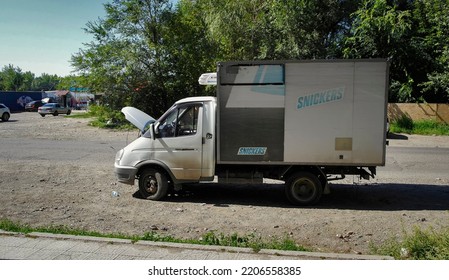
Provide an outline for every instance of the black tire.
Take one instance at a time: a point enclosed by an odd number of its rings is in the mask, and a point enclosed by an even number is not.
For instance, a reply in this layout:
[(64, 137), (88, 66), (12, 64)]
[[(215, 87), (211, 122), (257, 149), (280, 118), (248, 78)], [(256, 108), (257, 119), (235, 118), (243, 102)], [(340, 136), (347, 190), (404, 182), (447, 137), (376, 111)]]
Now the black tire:
[(6, 112), (4, 113), (3, 113), (2, 117), (2, 121), (6, 121), (5, 122), (9, 120), (10, 116), (10, 114)]
[(45, 114), (39, 114), (43, 117), (45, 117)]
[(53, 114), (53, 116), (58, 116), (59, 112), (58, 114), (58, 111), (55, 111)]
[(162, 172), (151, 168), (147, 168), (141, 173), (139, 177), (139, 190), (142, 197), (146, 199), (153, 200), (160, 200), (164, 198), (167, 194), (168, 190), (168, 181), (166, 175)]
[(68, 110), (66, 114), (69, 115), (71, 114), (71, 110)]
[(308, 172), (298, 172), (289, 177), (285, 184), (285, 191), (287, 198), (292, 204), (300, 206), (307, 206), (316, 204), (320, 199), (322, 195), (323, 191), (323, 187), (320, 181), (317, 176), (312, 173)]

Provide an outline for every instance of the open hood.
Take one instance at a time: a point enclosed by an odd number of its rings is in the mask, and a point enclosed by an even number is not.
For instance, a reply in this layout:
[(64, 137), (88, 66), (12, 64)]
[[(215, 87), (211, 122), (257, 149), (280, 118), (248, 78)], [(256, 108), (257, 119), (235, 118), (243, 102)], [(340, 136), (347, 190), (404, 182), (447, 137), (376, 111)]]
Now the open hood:
[(145, 132), (145, 127), (150, 123), (152, 123), (156, 121), (156, 120), (147, 114), (140, 110), (133, 107), (123, 107), (121, 111), (125, 116), (125, 118), (139, 129), (142, 133)]

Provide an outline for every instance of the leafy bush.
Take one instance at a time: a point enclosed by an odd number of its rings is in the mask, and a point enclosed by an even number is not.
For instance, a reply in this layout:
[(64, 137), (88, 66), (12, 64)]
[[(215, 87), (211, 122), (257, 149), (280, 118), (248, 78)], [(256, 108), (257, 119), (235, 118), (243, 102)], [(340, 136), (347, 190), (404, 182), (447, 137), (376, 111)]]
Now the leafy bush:
[(97, 127), (106, 128), (134, 128), (126, 119), (124, 115), (120, 111), (111, 109), (109, 107), (102, 105), (90, 105), (88, 114), (96, 119), (90, 124)]
[(401, 117), (395, 121), (393, 122), (392, 127), (393, 129), (397, 127), (403, 131), (405, 131), (408, 133), (410, 133), (413, 129), (414, 124), (412, 119), (407, 115), (401, 115)]
[(411, 235), (404, 232), (403, 240), (399, 241), (394, 237), (379, 247), (371, 246), (372, 252), (375, 254), (380, 254), (393, 256), (396, 259), (432, 260), (449, 260), (449, 228), (443, 229), (440, 231), (436, 231), (432, 228), (425, 230), (416, 227)]
[(402, 115), (399, 119), (391, 123), (390, 131), (394, 133), (421, 134), (419, 135), (449, 135), (449, 125), (431, 120), (425, 120), (413, 121), (410, 117), (406, 115)]

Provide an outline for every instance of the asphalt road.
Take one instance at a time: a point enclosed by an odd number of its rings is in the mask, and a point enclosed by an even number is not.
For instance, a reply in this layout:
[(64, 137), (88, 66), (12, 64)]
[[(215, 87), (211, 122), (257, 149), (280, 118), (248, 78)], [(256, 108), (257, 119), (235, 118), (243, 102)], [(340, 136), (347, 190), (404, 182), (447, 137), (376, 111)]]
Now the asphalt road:
[(0, 149), (1, 153), (1, 157), (7, 160), (27, 160), (48, 161), (58, 163), (70, 162), (72, 164), (78, 163), (82, 165), (99, 164), (110, 165), (112, 171), (116, 152), (127, 144), (121, 140), (111, 141), (97, 141), (89, 139), (77, 140), (56, 140), (42, 139), (20, 138), (4, 138), (0, 140), (1, 145)]
[(444, 179), (447, 184), (449, 181), (449, 148), (435, 147), (405, 147), (394, 146), (390, 147), (387, 147), (386, 162), (386, 166), (378, 168), (378, 179), (383, 182), (408, 183), (425, 184), (443, 182)]
[[(122, 139), (103, 141), (96, 141), (91, 139), (69, 140), (62, 141), (58, 140), (23, 138), (2, 138), (0, 147), (1, 157), (5, 160), (38, 160), (62, 163), (69, 162), (72, 164), (78, 163), (82, 165), (99, 165), (110, 166), (112, 173), (115, 153), (127, 144)], [(442, 183), (449, 181), (449, 148), (441, 147), (419, 147), (387, 146), (386, 166), (378, 168), (377, 175), (377, 179), (384, 183), (415, 183), (419, 184)]]

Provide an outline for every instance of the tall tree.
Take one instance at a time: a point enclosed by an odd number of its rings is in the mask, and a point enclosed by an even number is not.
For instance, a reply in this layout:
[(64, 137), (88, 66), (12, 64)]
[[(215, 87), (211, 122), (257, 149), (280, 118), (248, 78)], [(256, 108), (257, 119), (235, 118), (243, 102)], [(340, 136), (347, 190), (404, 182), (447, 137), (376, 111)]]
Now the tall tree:
[(390, 101), (410, 102), (424, 100), (428, 102), (446, 101), (444, 90), (446, 73), (444, 63), (447, 51), (448, 34), (448, 0), (437, 1), (379, 0), (365, 0), (362, 7), (354, 13), (354, 22), (351, 35), (346, 38), (344, 53), (346, 57), (364, 58), (381, 57), (390, 59), (391, 63), (390, 73), (391, 83)]
[(422, 39), (419, 41), (425, 51), (424, 54), (417, 54), (425, 58), (428, 66), (425, 72), (427, 80), (418, 85), (422, 88), (422, 94), (427, 101), (444, 102), (449, 102), (449, 1), (445, 0), (439, 1), (416, 1), (415, 5), (414, 16), (418, 25), (417, 31)]
[(208, 46), (200, 17), (194, 16), (197, 11), (192, 8), (195, 3), (183, 0), (179, 5), (178, 12), (173, 11), (169, 0), (117, 0), (105, 5), (107, 15), (105, 19), (88, 23), (86, 31), (94, 35), (94, 41), (86, 45), (86, 49), (81, 50), (72, 57), (72, 63), (81, 74), (87, 77), (89, 84), (94, 90), (108, 93), (108, 104), (117, 109), (125, 105), (132, 105), (144, 110), (153, 115), (161, 115), (176, 99), (196, 94), (201, 94), (205, 90), (189, 85), (196, 84), (202, 65), (210, 67), (208, 63), (202, 64), (201, 56), (208, 53), (202, 50)]
[(19, 91), (20, 87), (21, 87), (24, 80), (24, 75), (19, 67), (14, 67), (14, 65), (9, 64), (8, 66), (4, 66), (1, 73), (0, 72), (1, 77), (2, 89), (6, 91)]
[(263, 1), (259, 0), (234, 0), (215, 2), (208, 0), (201, 0), (207, 12), (206, 19), (213, 39), (220, 44), (221, 57), (225, 59), (298, 59), (336, 57), (341, 55), (339, 47), (344, 36), (349, 31), (351, 20), (350, 16), (357, 8), (358, 1), (352, 0), (320, 0), (316, 1), (304, 0), (284, 0), (280, 1), (274, 0)]
[(57, 87), (59, 83), (61, 78), (56, 75), (52, 75), (44, 73), (42, 75), (36, 78), (32, 81), (31, 88), (34, 90), (44, 91), (48, 91), (55, 90)]

